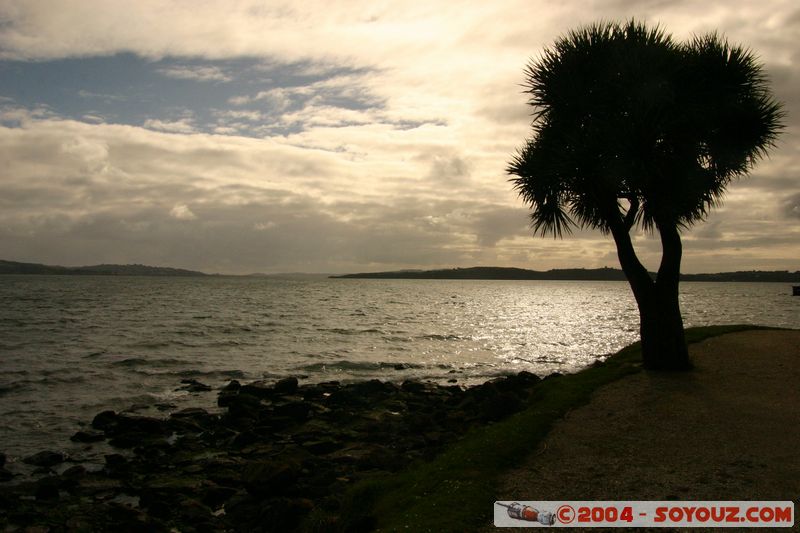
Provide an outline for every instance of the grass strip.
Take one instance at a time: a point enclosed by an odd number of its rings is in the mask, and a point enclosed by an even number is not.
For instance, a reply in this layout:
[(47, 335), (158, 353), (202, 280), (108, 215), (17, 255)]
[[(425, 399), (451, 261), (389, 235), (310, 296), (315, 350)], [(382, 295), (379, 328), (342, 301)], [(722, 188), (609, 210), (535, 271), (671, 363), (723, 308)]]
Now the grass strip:
[[(431, 532), (468, 531), (478, 529), (492, 521), (492, 503), (495, 499), (498, 479), (535, 451), (554, 423), (569, 411), (587, 403), (596, 389), (623, 377), (641, 371), (640, 343), (636, 342), (605, 360), (577, 373), (544, 380), (537, 386), (527, 408), (502, 421), (474, 429), (431, 461), (415, 463), (404, 471), (363, 480), (352, 487), (342, 498), (342, 506), (336, 529), (343, 531), (400, 531)], [(692, 343), (723, 334), (753, 329), (770, 329), (747, 325), (728, 325), (690, 328), (686, 330), (687, 343)], [(318, 530), (319, 517), (312, 516), (306, 527), (310, 531)], [(325, 530), (331, 531), (331, 523), (327, 522)]]

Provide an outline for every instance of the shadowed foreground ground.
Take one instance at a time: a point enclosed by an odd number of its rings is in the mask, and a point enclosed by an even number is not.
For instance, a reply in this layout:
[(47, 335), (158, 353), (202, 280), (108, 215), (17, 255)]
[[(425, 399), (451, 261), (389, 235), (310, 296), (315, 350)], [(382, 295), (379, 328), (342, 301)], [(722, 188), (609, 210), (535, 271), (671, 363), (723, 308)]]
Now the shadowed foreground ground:
[(589, 404), (573, 410), (554, 427), (536, 453), (502, 480), (497, 493), (497, 500), (789, 500), (798, 498), (800, 486), (800, 331), (748, 331), (714, 337), (689, 347), (696, 369), (688, 374), (637, 373), (599, 389)]

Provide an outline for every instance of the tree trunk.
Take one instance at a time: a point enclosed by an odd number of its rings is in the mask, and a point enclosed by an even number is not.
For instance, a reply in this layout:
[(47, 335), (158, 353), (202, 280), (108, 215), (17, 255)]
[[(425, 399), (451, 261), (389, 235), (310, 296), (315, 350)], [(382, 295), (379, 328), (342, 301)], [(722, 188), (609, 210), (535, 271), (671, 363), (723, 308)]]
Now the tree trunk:
[(654, 291), (644, 298), (645, 302), (639, 302), (640, 332), (644, 367), (651, 370), (670, 370), (674, 371), (687, 370), (691, 368), (685, 338), (682, 319), (677, 296), (677, 287), (666, 289), (657, 282)]
[(678, 299), (680, 266), (682, 251), (682, 246), (677, 228), (668, 224), (657, 225), (662, 243), (662, 259), (656, 281), (652, 280), (645, 267), (640, 263), (633, 247), (629, 232), (630, 228), (622, 224), (611, 228), (617, 248), (620, 263), (631, 287), (639, 309), (640, 319), (640, 334), (644, 367), (653, 370), (687, 370), (691, 368), (689, 360)]

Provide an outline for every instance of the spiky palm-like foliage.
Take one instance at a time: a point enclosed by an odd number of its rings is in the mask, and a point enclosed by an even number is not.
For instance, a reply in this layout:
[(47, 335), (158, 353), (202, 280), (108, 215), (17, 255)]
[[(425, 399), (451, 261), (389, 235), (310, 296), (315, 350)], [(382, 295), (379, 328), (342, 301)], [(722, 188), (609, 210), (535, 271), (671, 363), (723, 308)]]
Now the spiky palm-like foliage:
[(752, 53), (711, 33), (680, 45), (659, 28), (651, 28), (633, 21), (624, 24), (600, 23), (568, 33), (527, 67), (527, 91), (535, 111), (532, 137), (507, 168), (521, 197), (532, 207), (532, 225), (539, 233), (560, 236), (575, 225), (608, 231), (633, 207), (628, 223), (638, 222), (650, 230), (659, 224), (689, 226), (704, 219), (732, 179), (744, 175), (774, 142), (780, 127), (781, 107), (771, 97), (762, 69)]
[[(753, 53), (712, 33), (680, 44), (658, 27), (652, 28), (632, 20), (626, 23), (599, 23), (567, 33), (526, 68), (527, 88), (534, 111), (533, 134), (507, 167), (517, 192), (532, 209), (532, 226), (536, 232), (560, 237), (577, 227), (598, 229), (613, 236), (621, 264), (629, 280), (640, 310), (644, 363), (651, 368), (685, 368), (689, 366), (678, 303), (678, 280), (682, 250), (679, 231), (703, 220), (733, 179), (744, 176), (774, 143), (781, 129), (782, 106), (772, 98), (763, 70)], [(629, 233), (637, 225), (660, 234), (664, 251), (656, 280), (652, 280), (636, 256)]]

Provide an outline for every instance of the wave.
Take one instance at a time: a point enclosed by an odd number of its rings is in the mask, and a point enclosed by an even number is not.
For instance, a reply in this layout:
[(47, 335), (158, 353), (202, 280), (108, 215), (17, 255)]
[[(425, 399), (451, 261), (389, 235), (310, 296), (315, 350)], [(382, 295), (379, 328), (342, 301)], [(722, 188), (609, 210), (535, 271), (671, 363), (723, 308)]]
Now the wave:
[(384, 334), (385, 332), (379, 329), (375, 328), (360, 329), (346, 328), (317, 328), (317, 331), (328, 332), (343, 335), (375, 334)]
[(414, 363), (397, 362), (375, 361), (355, 361), (344, 360), (332, 362), (320, 362), (302, 365), (295, 368), (312, 372), (339, 371), (373, 371), (387, 369), (397, 370), (416, 369), (425, 368), (425, 365)]
[(58, 375), (47, 375), (39, 379), (22, 379), (3, 384), (0, 384), (0, 396), (21, 390), (33, 387), (46, 386), (50, 386), (58, 384), (64, 384), (81, 383), (86, 381), (85, 376), (81, 375), (64, 376)]
[(201, 377), (227, 379), (246, 379), (250, 377), (246, 372), (236, 369), (214, 370), (197, 370), (193, 369), (173, 370), (162, 370), (139, 368), (133, 368), (131, 371), (135, 373), (147, 376), (157, 376), (161, 377), (168, 376), (173, 376), (176, 378), (182, 378)]
[(421, 339), (434, 340), (447, 341), (464, 340), (468, 340), (468, 338), (453, 334), (444, 334), (446, 335), (438, 334), (427, 334), (425, 335), (418, 336), (414, 338)]
[(111, 362), (110, 365), (117, 367), (133, 367), (145, 365), (149, 366), (158, 367), (184, 366), (190, 363), (186, 361), (172, 358), (142, 358), (134, 357)]

